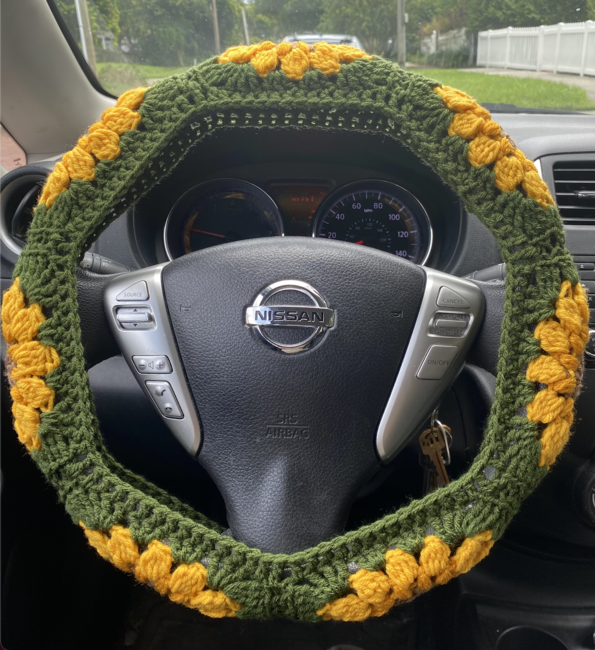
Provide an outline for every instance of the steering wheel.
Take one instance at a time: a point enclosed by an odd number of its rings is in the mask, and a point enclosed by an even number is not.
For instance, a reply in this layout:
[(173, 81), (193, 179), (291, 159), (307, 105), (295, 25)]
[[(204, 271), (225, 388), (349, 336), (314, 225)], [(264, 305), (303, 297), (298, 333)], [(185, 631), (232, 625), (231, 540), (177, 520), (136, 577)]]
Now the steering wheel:
[[(45, 186), (14, 279), (2, 305), (16, 431), (70, 514), (102, 557), (173, 600), (215, 617), (364, 620), (467, 571), (488, 553), (524, 500), (542, 479), (568, 439), (582, 370), (581, 355), (588, 336), (587, 301), (564, 243), (563, 223), (536, 168), (471, 97), (349, 46), (265, 43), (237, 48), (153, 87), (126, 92), (56, 165)], [(110, 279), (104, 294), (107, 322), (134, 374), (176, 437), (213, 477), (227, 503), (229, 532), (116, 462), (103, 446), (87, 377), (77, 305), (77, 260), (107, 225), (164, 176), (207, 133), (227, 127), (359, 130), (397, 139), (442, 177), (497, 238), (508, 270), (495, 400), (477, 458), (463, 477), (359, 530), (341, 534), (350, 504), (362, 485), (408, 441), (454, 381), (484, 317), (483, 295), (475, 284), (369, 248), (317, 239), (277, 238), (231, 243)]]

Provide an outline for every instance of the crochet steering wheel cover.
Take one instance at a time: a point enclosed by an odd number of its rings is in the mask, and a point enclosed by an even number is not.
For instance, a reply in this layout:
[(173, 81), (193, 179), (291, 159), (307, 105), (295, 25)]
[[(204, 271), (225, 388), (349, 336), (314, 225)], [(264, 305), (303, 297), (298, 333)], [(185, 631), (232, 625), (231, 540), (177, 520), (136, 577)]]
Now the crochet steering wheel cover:
[[(568, 439), (582, 367), (580, 361), (588, 336), (588, 308), (572, 259), (565, 248), (562, 223), (548, 191), (531, 161), (526, 159), (484, 109), (466, 95), (347, 46), (264, 43), (256, 46), (233, 48), (221, 56), (151, 87), (126, 92), (56, 166), (45, 185), (11, 289), (5, 295), (2, 309), (3, 333), (9, 345), (8, 357), (16, 432), (76, 522), (102, 557), (176, 601), (215, 617), (364, 620), (468, 570), (488, 553), (522, 503), (543, 477)], [(164, 491), (119, 465), (105, 449), (96, 419), (84, 361), (77, 308), (76, 265), (80, 255), (105, 228), (175, 166), (188, 149), (208, 133), (222, 127), (306, 128), (359, 130), (395, 138), (432, 167), (497, 238), (508, 272), (495, 401), (478, 455), (464, 477), (374, 523), (291, 556), (262, 553), (221, 534), (221, 528)]]

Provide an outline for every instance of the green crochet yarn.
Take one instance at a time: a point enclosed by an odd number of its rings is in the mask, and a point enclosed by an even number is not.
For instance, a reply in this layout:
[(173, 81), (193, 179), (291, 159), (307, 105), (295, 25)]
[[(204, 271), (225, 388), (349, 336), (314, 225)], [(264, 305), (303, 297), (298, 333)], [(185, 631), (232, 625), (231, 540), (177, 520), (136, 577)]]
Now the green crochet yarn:
[[(177, 563), (208, 561), (208, 583), (242, 605), (237, 615), (244, 618), (287, 618), (310, 621), (320, 620), (316, 610), (349, 590), (349, 562), (371, 571), (384, 566), (386, 550), (396, 547), (412, 554), (419, 553), (429, 530), (452, 547), (489, 529), (498, 539), (523, 501), (545, 475), (547, 468), (538, 466), (541, 448), (538, 426), (526, 418), (525, 408), (535, 396), (536, 386), (525, 378), (527, 364), (542, 353), (532, 328), (553, 314), (562, 281), (578, 282), (577, 272), (565, 247), (562, 225), (555, 206), (544, 208), (520, 191), (500, 192), (491, 166), (472, 167), (467, 158), (469, 143), (457, 135), (447, 135), (454, 114), (433, 89), (437, 84), (420, 75), (407, 73), (390, 63), (376, 58), (343, 64), (338, 75), (327, 77), (319, 70), (308, 70), (301, 81), (290, 80), (281, 69), (260, 77), (252, 65), (209, 61), (183, 74), (163, 80), (148, 90), (138, 110), (142, 118), (139, 126), (120, 135), (120, 156), (96, 164), (94, 181), (73, 180), (50, 207), (38, 206), (26, 246), (15, 271), (28, 302), (41, 304), (48, 318), (41, 326), (38, 339), (57, 350), (61, 363), (45, 380), (56, 393), (55, 409), (42, 415), (39, 436), (43, 445), (32, 456), (56, 490), (73, 521), (94, 530), (107, 530), (118, 524), (125, 525), (140, 546), (155, 540), (166, 540)], [(77, 307), (76, 261), (98, 235), (116, 218), (173, 169), (190, 148), (215, 129), (232, 127), (329, 129), (381, 133), (400, 141), (441, 176), (497, 238), (507, 267), (506, 297), (495, 401), (478, 456), (464, 477), (372, 524), (291, 556), (266, 554), (221, 535), (221, 528), (151, 483), (120, 466), (103, 447), (84, 364)]]

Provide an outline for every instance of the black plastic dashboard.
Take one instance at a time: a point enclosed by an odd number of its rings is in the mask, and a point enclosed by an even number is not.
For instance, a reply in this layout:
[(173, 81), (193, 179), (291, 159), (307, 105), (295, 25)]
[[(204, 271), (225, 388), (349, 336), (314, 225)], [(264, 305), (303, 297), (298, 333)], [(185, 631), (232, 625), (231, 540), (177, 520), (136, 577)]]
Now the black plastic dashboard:
[(447, 269), (453, 265), (461, 236), (464, 214), (459, 200), (434, 173), (405, 149), (388, 138), (355, 133), (349, 134), (294, 130), (275, 132), (263, 129), (238, 130), (224, 130), (214, 134), (190, 152), (169, 177), (164, 179), (136, 204), (131, 220), (135, 244), (142, 263), (147, 265), (167, 261), (170, 256), (165, 246), (164, 231), (168, 217), (180, 197), (200, 183), (213, 183), (220, 179), (231, 179), (251, 183), (271, 197), (278, 208), (282, 232), (286, 236), (311, 236), (316, 234), (316, 222), (321, 218), (329, 199), (341, 196), (342, 189), (354, 183), (367, 188), (382, 183), (385, 188), (400, 186), (393, 191), (415, 197), (423, 207), (433, 234), (431, 249), (429, 236), (420, 248), (420, 257), (429, 256), (426, 263), (436, 268)]
[[(194, 147), (173, 172), (142, 198), (134, 208), (111, 226), (93, 246), (92, 250), (135, 268), (168, 260), (163, 234), (169, 213), (183, 194), (199, 184), (224, 178), (239, 180), (254, 184), (272, 197), (280, 208), (284, 235), (311, 236), (316, 210), (310, 222), (298, 222), (284, 210), (283, 197), (275, 196), (276, 188), (293, 186), (296, 192), (316, 187), (329, 196), (347, 184), (369, 180), (387, 181), (405, 189), (420, 201), (428, 215), (433, 233), (433, 244), (426, 265), (458, 275), (499, 263), (501, 259), (494, 239), (473, 215), (466, 213), (458, 198), (434, 173), (407, 150), (392, 139), (381, 135), (289, 129), (281, 132), (264, 129), (228, 129), (216, 132)], [(531, 115), (497, 114), (496, 118), (513, 138), (532, 158), (595, 151), (595, 117), (586, 115)], [(579, 231), (583, 249), (585, 245), (584, 232)]]

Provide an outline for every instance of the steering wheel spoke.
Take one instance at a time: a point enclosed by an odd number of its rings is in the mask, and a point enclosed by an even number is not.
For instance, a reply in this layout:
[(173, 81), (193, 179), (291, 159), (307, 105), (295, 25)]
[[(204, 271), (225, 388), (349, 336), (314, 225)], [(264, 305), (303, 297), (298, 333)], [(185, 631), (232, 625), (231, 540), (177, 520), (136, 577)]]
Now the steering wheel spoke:
[(481, 290), (472, 282), (426, 267), (426, 285), (418, 316), (406, 351), (376, 434), (376, 448), (380, 458), (385, 462), (392, 460), (406, 444), (452, 384), (463, 367), (467, 353), (470, 349), (478, 333), (484, 313), (485, 301)]
[(162, 284), (162, 273), (165, 263), (114, 277), (104, 290), (104, 304), (109, 325), (124, 357), (139, 384), (180, 444), (193, 456), (197, 455), (201, 442), (201, 427), (186, 380), (169, 319)]

